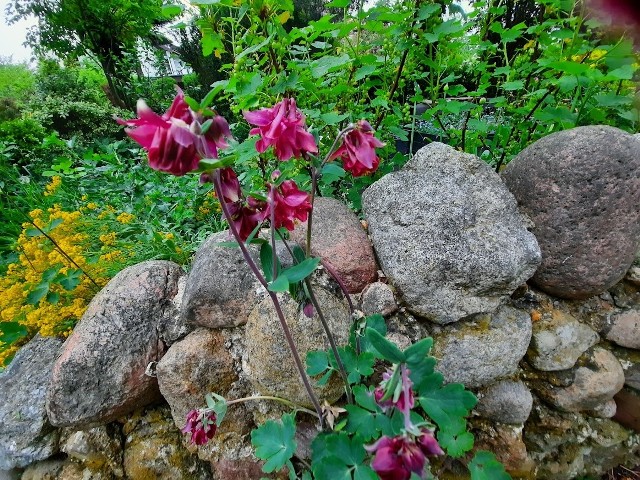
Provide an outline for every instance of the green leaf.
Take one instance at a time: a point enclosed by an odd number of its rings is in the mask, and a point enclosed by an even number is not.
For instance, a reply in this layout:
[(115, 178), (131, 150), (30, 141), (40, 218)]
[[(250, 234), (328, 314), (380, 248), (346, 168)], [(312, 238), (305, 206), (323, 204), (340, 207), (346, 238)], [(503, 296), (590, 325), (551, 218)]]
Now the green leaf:
[(161, 14), (164, 19), (170, 19), (181, 14), (183, 11), (183, 7), (180, 5), (173, 4), (169, 5), (163, 5), (162, 7)]
[(60, 266), (55, 266), (50, 268), (49, 268), (43, 272), (41, 278), (42, 282), (51, 282), (58, 274), (60, 270)]
[(458, 419), (466, 417), (477, 402), (477, 398), (470, 392), (464, 389), (462, 384), (451, 383), (445, 386), (422, 395), (419, 399), (420, 404), (428, 415), (442, 430), (446, 430), (449, 426), (457, 424)]
[(371, 386), (368, 388), (363, 385), (356, 385), (353, 389), (353, 393), (356, 404), (360, 405), (362, 407), (373, 412), (379, 412), (380, 408), (376, 402), (373, 393), (375, 386)]
[(49, 292), (47, 295), (46, 299), (48, 303), (50, 303), (54, 305), (58, 303), (60, 298), (60, 296), (58, 293), (54, 292)]
[(327, 353), (323, 351), (308, 351), (306, 358), (306, 364), (307, 366), (306, 371), (308, 375), (313, 376), (318, 375), (324, 372), (329, 366), (329, 361)]
[(406, 357), (406, 361), (410, 369), (411, 369), (414, 364), (418, 364), (426, 359), (433, 344), (433, 338), (427, 337), (405, 349), (404, 353)]
[[(274, 257), (274, 253), (272, 247), (269, 243), (266, 242), (261, 245), (260, 251), (260, 256), (261, 266), (265, 276), (266, 282), (271, 282), (274, 277), (273, 267)], [(280, 273), (281, 267), (280, 262), (276, 255), (275, 259), (276, 265), (276, 273)]]
[(323, 77), (330, 71), (339, 67), (343, 66), (351, 61), (351, 56), (344, 54), (340, 56), (330, 56), (328, 55), (316, 60), (312, 61), (310, 65), (312, 77), (316, 78)]
[(281, 275), (285, 275), (290, 283), (296, 283), (304, 279), (312, 273), (317, 267), (321, 260), (319, 257), (312, 257), (306, 259), (298, 264), (288, 268), (283, 271)]
[(42, 282), (29, 292), (26, 299), (27, 303), (31, 305), (36, 305), (46, 296), (49, 291), (50, 286), (48, 282)]
[(328, 125), (333, 125), (338, 123), (348, 117), (348, 115), (346, 114), (339, 114), (335, 112), (329, 112), (324, 114), (323, 114), (319, 117)]
[(523, 90), (524, 86), (524, 82), (521, 80), (517, 80), (515, 81), (505, 82), (502, 84), (502, 88), (507, 91)]
[(447, 453), (449, 455), (455, 458), (463, 456), (465, 453), (473, 448), (474, 438), (472, 434), (466, 431), (455, 433), (442, 430), (438, 432), (437, 438), (440, 445)]
[(200, 108), (204, 109), (210, 106), (214, 99), (217, 94), (225, 88), (226, 82), (217, 81), (213, 84), (211, 89), (200, 103)]
[(354, 77), (354, 81), (359, 81), (375, 72), (377, 66), (373, 65), (364, 65), (356, 70)]
[(378, 436), (379, 430), (376, 420), (374, 421), (376, 414), (355, 405), (347, 405), (344, 407), (348, 413), (348, 422), (346, 428), (347, 432), (360, 434), (364, 441), (368, 441)]
[(326, 3), (326, 7), (331, 8), (346, 8), (351, 4), (351, 0), (334, 0), (327, 4)]
[(274, 471), (279, 470), (289, 461), (297, 448), (297, 444), (294, 438), (295, 432), (295, 423), (293, 414), (284, 414), (280, 422), (269, 420), (259, 427), (251, 432), (251, 441), (256, 450), (255, 453), (257, 457), (265, 461), (265, 463), (262, 469), (265, 473), (270, 473)]
[(283, 271), (274, 281), (268, 284), (268, 290), (274, 292), (285, 292), (289, 290), (289, 280)]
[(357, 465), (354, 471), (353, 480), (377, 480), (380, 478), (377, 474), (370, 466), (366, 465)]
[(394, 344), (388, 340), (376, 330), (372, 328), (367, 328), (365, 336), (374, 348), (380, 355), (384, 359), (392, 363), (403, 363), (406, 359), (405, 354)]
[(341, 458), (334, 455), (330, 455), (322, 459), (322, 462), (315, 462), (313, 466), (313, 475), (317, 478), (324, 478), (334, 480), (351, 480), (351, 469), (347, 464), (343, 462)]
[(81, 282), (81, 277), (83, 273), (79, 268), (75, 270), (69, 270), (65, 276), (59, 281), (60, 285), (68, 291), (74, 290)]
[(498, 461), (493, 453), (487, 451), (479, 450), (475, 454), (468, 466), (471, 476), (471, 480), (510, 480), (511, 476), (507, 474), (502, 464)]
[(0, 342), (7, 344), (11, 344), (27, 336), (28, 334), (27, 328), (17, 322), (7, 321), (2, 321), (0, 324)]

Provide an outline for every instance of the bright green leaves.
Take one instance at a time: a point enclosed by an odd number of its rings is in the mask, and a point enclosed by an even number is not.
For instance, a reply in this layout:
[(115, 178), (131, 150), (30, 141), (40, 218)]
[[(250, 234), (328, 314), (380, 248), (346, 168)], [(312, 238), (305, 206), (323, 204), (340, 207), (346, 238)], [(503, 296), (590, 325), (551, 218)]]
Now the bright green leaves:
[(289, 291), (292, 286), (294, 286), (309, 276), (317, 267), (321, 260), (319, 257), (313, 257), (304, 259), (296, 258), (298, 263), (288, 268), (283, 269), (279, 260), (274, 254), (272, 246), (266, 242), (262, 242), (260, 250), (260, 260), (262, 269), (266, 280), (269, 284), (268, 289), (273, 292), (282, 292)]
[(378, 477), (372, 469), (366, 464), (366, 452), (364, 448), (364, 439), (358, 434), (351, 437), (343, 432), (338, 433), (318, 435), (312, 444), (312, 456), (313, 472), (316, 479), (367, 480), (376, 480)]
[(270, 473), (281, 469), (289, 463), (297, 447), (297, 444), (294, 438), (295, 434), (295, 422), (293, 414), (285, 414), (280, 421), (269, 420), (259, 427), (251, 432), (251, 442), (255, 449), (256, 456), (266, 462), (262, 468), (265, 473)]
[(450, 455), (454, 457), (460, 457), (473, 447), (473, 436), (466, 429), (466, 418), (477, 402), (477, 398), (460, 384), (450, 384), (439, 386), (440, 381), (435, 383), (429, 391), (421, 392), (418, 400), (421, 406), (427, 414), (439, 427), (437, 438), (442, 448)]
[(0, 322), (0, 342), (7, 344), (11, 344), (27, 336), (28, 334), (27, 328), (17, 322)]
[(471, 474), (471, 480), (509, 480), (512, 478), (505, 471), (503, 466), (496, 458), (494, 454), (486, 451), (478, 451), (468, 466)]
[(392, 363), (401, 363), (406, 361), (406, 356), (397, 346), (388, 340), (376, 330), (372, 328), (367, 328), (366, 333), (366, 337), (374, 348), (382, 358)]
[(40, 301), (46, 297), (47, 301), (54, 304), (58, 302), (59, 298), (59, 294), (50, 291), (52, 285), (57, 284), (61, 286), (68, 291), (74, 290), (80, 284), (83, 273), (80, 269), (67, 269), (66, 273), (61, 272), (62, 267), (59, 265), (50, 268), (43, 272), (40, 283), (31, 288), (27, 296), (27, 303), (31, 305), (37, 305)]

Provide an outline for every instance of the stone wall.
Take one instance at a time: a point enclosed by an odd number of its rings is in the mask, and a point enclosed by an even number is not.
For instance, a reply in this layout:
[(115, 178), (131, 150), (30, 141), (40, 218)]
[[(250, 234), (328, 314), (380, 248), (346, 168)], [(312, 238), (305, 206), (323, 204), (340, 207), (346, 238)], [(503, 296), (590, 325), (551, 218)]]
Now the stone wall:
[[(338, 273), (364, 314), (383, 313), (392, 340), (402, 347), (432, 335), (439, 369), (448, 382), (461, 382), (476, 392), (480, 400), (470, 420), (478, 446), (494, 451), (514, 477), (561, 480), (599, 474), (616, 465), (636, 466), (640, 461), (640, 140), (619, 130), (595, 125), (550, 135), (523, 151), (499, 177), (481, 160), (436, 142), (420, 150), (402, 170), (387, 175), (363, 192), (363, 223), (337, 200), (317, 198), (313, 230), (314, 254), (323, 257), (326, 268)], [(205, 393), (216, 392), (230, 399), (256, 394), (275, 394), (306, 401), (264, 289), (253, 279), (238, 250), (220, 245), (229, 237), (225, 232), (210, 236), (197, 253), (188, 276), (178, 265), (162, 261), (145, 262), (122, 271), (96, 297), (67, 341), (37, 337), (22, 349), (0, 379), (0, 478), (77, 479), (250, 479), (263, 477), (252, 453), (248, 434), (257, 423), (280, 413), (272, 404), (256, 402), (234, 406), (211, 442), (198, 448), (188, 444), (181, 434), (186, 412), (202, 405)], [(312, 279), (338, 339), (345, 341), (350, 321), (346, 300), (322, 267)], [(329, 347), (315, 318), (308, 318), (293, 300), (282, 296), (287, 320), (302, 352)], [(333, 403), (340, 395), (340, 385), (330, 383), (316, 389), (320, 397)], [(284, 265), (291, 262), (283, 245), (277, 251)], [(295, 231), (292, 240), (303, 242), (302, 226)]]

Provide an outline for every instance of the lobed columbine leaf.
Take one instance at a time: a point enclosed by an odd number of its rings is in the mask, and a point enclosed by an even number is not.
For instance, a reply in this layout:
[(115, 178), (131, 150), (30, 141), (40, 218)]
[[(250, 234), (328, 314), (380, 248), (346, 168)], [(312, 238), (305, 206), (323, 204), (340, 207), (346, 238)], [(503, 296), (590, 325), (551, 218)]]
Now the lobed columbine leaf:
[(292, 457), (297, 447), (297, 444), (294, 438), (296, 426), (293, 414), (284, 414), (280, 421), (269, 420), (259, 427), (251, 432), (251, 442), (255, 449), (255, 455), (266, 462), (262, 468), (265, 473), (269, 473), (282, 469)]
[(471, 461), (468, 466), (471, 476), (471, 480), (509, 480), (512, 478), (505, 471), (504, 466), (498, 461), (493, 453), (481, 450), (476, 452), (475, 456)]

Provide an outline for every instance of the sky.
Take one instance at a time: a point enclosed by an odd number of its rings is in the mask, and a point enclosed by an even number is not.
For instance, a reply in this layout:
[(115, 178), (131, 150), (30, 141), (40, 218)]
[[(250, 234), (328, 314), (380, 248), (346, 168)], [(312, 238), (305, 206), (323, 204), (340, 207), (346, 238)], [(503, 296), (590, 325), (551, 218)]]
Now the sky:
[[(0, 58), (4, 59), (8, 57), (12, 57), (12, 63), (31, 63), (32, 52), (30, 48), (23, 45), (25, 41), (27, 29), (36, 23), (35, 19), (31, 18), (8, 26), (5, 10), (10, 0), (0, 0)], [(466, 10), (470, 9), (469, 4), (471, 0), (462, 0), (461, 3)]]
[(29, 63), (31, 59), (32, 53), (31, 49), (22, 45), (25, 41), (26, 33), (30, 26), (35, 25), (35, 20), (31, 19), (8, 26), (5, 10), (9, 0), (0, 0), (0, 58), (12, 57), (12, 63)]

